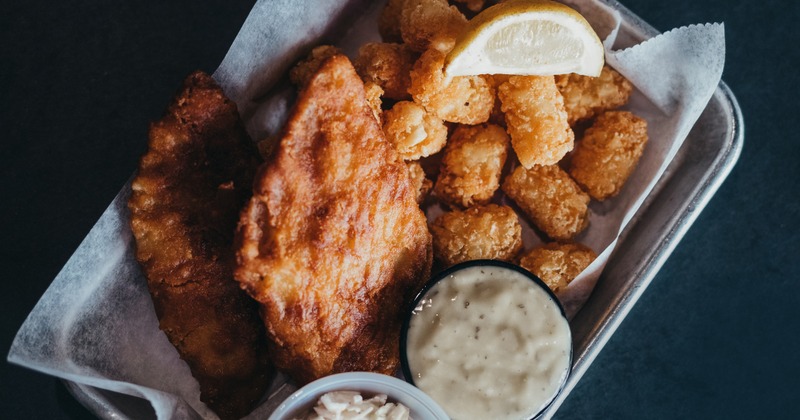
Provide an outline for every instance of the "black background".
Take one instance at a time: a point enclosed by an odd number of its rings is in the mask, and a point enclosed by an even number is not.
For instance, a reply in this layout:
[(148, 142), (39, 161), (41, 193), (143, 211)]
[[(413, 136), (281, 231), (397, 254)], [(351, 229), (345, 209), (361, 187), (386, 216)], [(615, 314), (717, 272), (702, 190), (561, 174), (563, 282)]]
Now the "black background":
[[(800, 216), (797, 114), (800, 3), (794, 1), (734, 2), (727, 0), (625, 0), (624, 5), (661, 31), (691, 23), (725, 22), (727, 57), (723, 78), (739, 100), (745, 119), (745, 146), (736, 166), (557, 414), (560, 418), (800, 418), (800, 319)], [(83, 1), (59, 2), (31, 0), (20, 2), (4, 1), (0, 18), (0, 275), (2, 279), (2, 324), (0, 351), (6, 355), (17, 329), (77, 246), (134, 170), (144, 149), (147, 124), (158, 117), (186, 74), (197, 68), (211, 72), (218, 66), (254, 1)], [(57, 379), (0, 362), (0, 416), (6, 418), (83, 419), (92, 416), (71, 397)]]

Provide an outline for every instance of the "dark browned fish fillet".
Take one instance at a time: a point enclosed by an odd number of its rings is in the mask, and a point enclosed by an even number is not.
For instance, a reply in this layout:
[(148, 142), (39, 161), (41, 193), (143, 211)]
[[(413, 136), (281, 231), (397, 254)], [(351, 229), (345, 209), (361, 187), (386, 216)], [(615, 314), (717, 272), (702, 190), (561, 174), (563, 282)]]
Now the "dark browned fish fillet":
[(239, 418), (247, 414), (265, 393), (270, 376), (264, 329), (259, 317), (257, 303), (247, 296), (233, 279), (234, 257), (232, 242), (240, 209), (250, 196), (253, 175), (259, 163), (256, 150), (245, 133), (234, 103), (227, 99), (218, 85), (206, 73), (196, 72), (191, 74), (161, 120), (151, 125), (149, 135), (149, 151), (142, 157), (129, 203), (132, 230), (136, 239), (137, 257), (145, 272), (161, 328), (186, 362), (200, 385), (201, 399), (223, 419)]
[(336, 55), (326, 60), (301, 92), (288, 121), (274, 158), (260, 168), (254, 183), (254, 196), (243, 211), (237, 234), (237, 267), (235, 276), (252, 296), (262, 303), (262, 314), (270, 340), (270, 354), (275, 364), (301, 384), (332, 373), (355, 370), (394, 373), (399, 361), (399, 332), (402, 314), (429, 274), (432, 260), (431, 239), (424, 215), (416, 203), (407, 168), (383, 134), (366, 101), (363, 84), (346, 56)]

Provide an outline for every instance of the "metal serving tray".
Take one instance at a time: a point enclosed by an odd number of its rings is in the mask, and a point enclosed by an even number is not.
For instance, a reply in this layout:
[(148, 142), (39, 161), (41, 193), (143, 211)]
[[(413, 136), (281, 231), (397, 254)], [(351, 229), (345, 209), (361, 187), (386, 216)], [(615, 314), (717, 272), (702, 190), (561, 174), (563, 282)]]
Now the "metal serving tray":
[[(574, 356), (572, 372), (563, 391), (544, 414), (543, 418), (551, 418), (575, 386), (649, 284), (734, 166), (741, 152), (744, 136), (743, 118), (736, 98), (724, 82), (720, 82), (717, 89), (671, 164), (623, 233), (615, 251), (604, 270), (590, 298), (571, 323), (574, 343)], [(88, 386), (65, 381), (68, 389), (75, 398), (101, 419), (135, 419), (154, 418), (155, 414), (147, 401)], [(603, 1), (621, 12), (623, 22), (620, 32), (620, 41), (634, 44), (657, 35), (658, 31), (615, 0)]]

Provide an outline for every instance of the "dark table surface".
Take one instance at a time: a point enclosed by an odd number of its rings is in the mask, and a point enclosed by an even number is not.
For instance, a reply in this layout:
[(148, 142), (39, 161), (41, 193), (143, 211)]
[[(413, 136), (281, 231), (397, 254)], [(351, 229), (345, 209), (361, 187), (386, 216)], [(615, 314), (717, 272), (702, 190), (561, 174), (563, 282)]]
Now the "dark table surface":
[[(752, 3), (723, 0), (624, 1), (624, 5), (661, 31), (690, 23), (725, 22), (727, 55), (723, 78), (739, 99), (746, 125), (744, 149), (736, 166), (559, 411), (560, 418), (800, 418), (800, 318), (800, 159), (800, 145), (796, 127), (798, 77), (800, 2), (782, 0)], [(254, 1), (86, 1), (58, 2), (31, 0), (22, 2), (4, 1), (0, 25), (0, 163), (0, 272), (3, 276), (1, 351), (6, 354), (17, 329), (77, 246), (134, 170), (144, 149), (147, 123), (159, 116), (184, 76), (194, 69), (214, 71), (240, 27)], [(0, 362), (0, 418), (84, 419), (92, 417), (55, 378)]]

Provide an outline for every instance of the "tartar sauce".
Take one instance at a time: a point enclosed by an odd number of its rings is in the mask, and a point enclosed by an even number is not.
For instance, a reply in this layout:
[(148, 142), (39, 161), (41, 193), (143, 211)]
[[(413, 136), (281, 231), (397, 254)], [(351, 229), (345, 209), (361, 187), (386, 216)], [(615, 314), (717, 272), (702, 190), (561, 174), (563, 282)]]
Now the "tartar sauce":
[(406, 338), (407, 366), (416, 385), (438, 402), (453, 419), (483, 418), (502, 419), (528, 419), (536, 415), (552, 401), (566, 379), (571, 361), (571, 335), (568, 323), (558, 305), (542, 287), (521, 273), (506, 267), (478, 265), (458, 270), (436, 283), (420, 300), (410, 320)]

